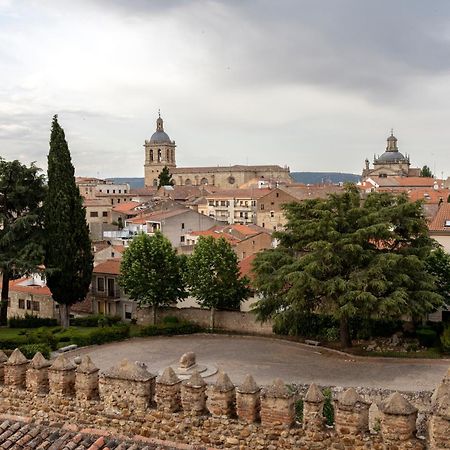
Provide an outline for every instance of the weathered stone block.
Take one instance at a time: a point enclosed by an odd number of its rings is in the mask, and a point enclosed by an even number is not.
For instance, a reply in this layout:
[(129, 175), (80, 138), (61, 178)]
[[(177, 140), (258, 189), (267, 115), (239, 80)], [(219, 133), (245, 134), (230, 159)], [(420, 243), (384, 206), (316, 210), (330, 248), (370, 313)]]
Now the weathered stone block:
[(26, 385), (26, 373), (28, 366), (28, 361), (19, 349), (16, 348), (13, 352), (9, 358), (7, 362), (4, 363), (4, 380), (5, 384), (14, 388), (21, 389), (25, 389)]
[(164, 371), (162, 375), (156, 380), (156, 388), (155, 399), (158, 410), (168, 412), (178, 412), (181, 408), (181, 380), (176, 375), (172, 368), (168, 366)]
[(49, 390), (52, 395), (59, 397), (73, 397), (75, 393), (75, 375), (76, 365), (63, 354), (60, 354), (55, 360), (48, 370), (49, 382)]
[(322, 431), (324, 427), (323, 407), (325, 398), (322, 393), (317, 386), (313, 382), (309, 388), (304, 399), (303, 406), (303, 428), (310, 432), (315, 432)]
[(75, 384), (76, 398), (80, 400), (89, 400), (98, 398), (99, 392), (99, 374), (98, 376), (99, 370), (93, 363), (90, 357), (87, 355), (82, 358), (80, 365), (76, 369), (75, 380)]
[(282, 425), (290, 427), (295, 421), (295, 406), (294, 395), (287, 387), (281, 379), (276, 379), (271, 386), (262, 390), (261, 397), (261, 408), (260, 412), (262, 425), (265, 426)]
[(235, 387), (226, 373), (220, 372), (215, 384), (209, 387), (207, 394), (207, 407), (209, 411), (213, 416), (225, 417), (231, 417), (235, 415), (235, 404), (236, 400), (235, 391)]
[(44, 358), (40, 352), (37, 352), (32, 359), (26, 372), (26, 386), (28, 391), (36, 393), (47, 393), (49, 389), (48, 374), (48, 369), (51, 364), (48, 360)]
[(381, 425), (381, 432), (385, 441), (406, 441), (412, 438), (416, 430), (417, 408), (416, 408), (397, 392), (395, 392), (380, 404), (380, 411), (382, 412)]
[(251, 375), (247, 375), (243, 383), (236, 390), (236, 411), (239, 419), (250, 423), (258, 421), (260, 417), (260, 389)]
[(429, 430), (430, 449), (435, 450), (450, 449), (450, 368), (447, 374), (432, 396), (432, 412), (428, 422)]
[(0, 351), (0, 384), (4, 384), (4, 366), (8, 359), (8, 358), (5, 353), (1, 350)]
[(190, 378), (182, 383), (181, 390), (181, 401), (184, 412), (191, 415), (196, 416), (204, 415), (206, 407), (206, 383), (196, 370)]
[(370, 404), (364, 401), (353, 388), (348, 389), (334, 402), (335, 406), (335, 425), (337, 433), (341, 435), (365, 433), (369, 430), (369, 412)]

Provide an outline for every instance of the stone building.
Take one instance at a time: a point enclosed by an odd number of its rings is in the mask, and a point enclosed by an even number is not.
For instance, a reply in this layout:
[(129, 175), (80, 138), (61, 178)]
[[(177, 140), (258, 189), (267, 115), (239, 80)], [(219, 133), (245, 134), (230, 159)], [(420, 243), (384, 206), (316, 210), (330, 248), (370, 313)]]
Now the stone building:
[(363, 169), (362, 176), (363, 179), (375, 176), (384, 178), (393, 176), (410, 177), (416, 177), (420, 176), (421, 168), (411, 168), (409, 156), (406, 154), (405, 156), (399, 152), (397, 144), (397, 139), (393, 134), (393, 130), (391, 130), (391, 134), (387, 139), (387, 144), (385, 152), (379, 156), (374, 156), (373, 168), (370, 168), (370, 164), (368, 159), (365, 160), (365, 168)]
[(170, 169), (175, 185), (210, 185), (218, 187), (237, 188), (253, 179), (264, 179), (277, 180), (281, 182), (292, 182), (290, 175), (289, 168), (276, 165), (266, 165), (248, 166), (242, 165), (207, 167), (194, 167), (182, 168), (176, 167), (176, 146), (175, 141), (172, 141), (164, 130), (163, 119), (159, 116), (156, 122), (156, 130), (149, 140), (144, 142), (145, 154), (144, 174), (146, 186), (158, 186), (158, 177), (165, 165)]

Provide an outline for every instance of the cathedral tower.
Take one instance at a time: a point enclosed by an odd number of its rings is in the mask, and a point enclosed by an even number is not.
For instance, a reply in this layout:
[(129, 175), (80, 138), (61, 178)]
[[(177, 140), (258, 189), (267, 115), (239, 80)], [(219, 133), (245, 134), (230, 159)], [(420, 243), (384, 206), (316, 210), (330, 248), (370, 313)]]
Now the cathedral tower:
[(144, 149), (145, 147), (145, 162), (144, 166), (145, 186), (158, 186), (158, 177), (164, 167), (166, 166), (170, 169), (176, 167), (175, 156), (175, 141), (171, 141), (164, 129), (163, 120), (158, 112), (158, 118), (156, 122), (156, 130), (151, 137), (150, 140), (145, 140)]

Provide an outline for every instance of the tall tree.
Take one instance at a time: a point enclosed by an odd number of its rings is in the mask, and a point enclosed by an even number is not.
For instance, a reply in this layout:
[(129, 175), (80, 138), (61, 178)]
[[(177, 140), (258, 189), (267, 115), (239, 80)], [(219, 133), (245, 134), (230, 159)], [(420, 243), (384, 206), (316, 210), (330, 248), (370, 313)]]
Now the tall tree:
[(158, 231), (152, 236), (142, 233), (135, 237), (123, 254), (121, 264), (121, 275), (118, 281), (129, 297), (143, 305), (152, 306), (153, 324), (156, 324), (156, 309), (161, 306), (166, 306), (186, 297), (185, 285), (182, 277), (181, 268), (183, 261), (178, 255), (168, 239)]
[(431, 178), (434, 177), (434, 176), (430, 168), (426, 165), (424, 165), (421, 170), (420, 175), (422, 177), (427, 177)]
[(59, 305), (61, 324), (65, 327), (69, 325), (70, 306), (85, 299), (91, 282), (93, 263), (89, 230), (86, 220), (85, 210), (79, 190), (75, 183), (74, 171), (68, 146), (63, 129), (61, 129), (56, 114), (53, 119), (50, 142), (50, 150), (48, 156), (48, 191), (44, 204), (44, 225), (46, 237), (45, 254), (45, 260), (47, 283), (54, 299)]
[(5, 325), (7, 321), (7, 312), (9, 292), (9, 280), (37, 270), (37, 266), (43, 262), (42, 232), (42, 202), (45, 196), (45, 181), (40, 169), (33, 164), (29, 168), (16, 160), (12, 161), (6, 161), (0, 158), (0, 269), (2, 273), (2, 281), (0, 319), (0, 324)]
[(165, 165), (158, 177), (159, 181), (158, 184), (158, 188), (162, 187), (163, 186), (173, 186), (174, 182), (172, 178), (172, 174), (170, 172), (168, 167), (166, 166)]
[(215, 310), (219, 308), (230, 309), (239, 309), (241, 301), (247, 298), (250, 294), (249, 285), (249, 281), (246, 277), (241, 277), (237, 257), (235, 253), (228, 242), (223, 238), (216, 239), (210, 236), (205, 237), (201, 236), (194, 249), (193, 254), (189, 257), (187, 265), (187, 280), (190, 292), (197, 300), (202, 307), (209, 308), (211, 312), (210, 319), (210, 328), (214, 329)]
[(445, 251), (442, 247), (438, 247), (438, 248), (432, 251), (426, 261), (426, 265), (427, 269), (432, 275), (436, 277), (436, 282), (438, 289), (439, 293), (443, 296), (445, 303), (450, 306), (450, 254)]
[(285, 209), (288, 220), (285, 231), (276, 234), (280, 243), (277, 248), (258, 254), (254, 261), (255, 285), (262, 298), (258, 303), (257, 312), (261, 319), (273, 318), (279, 320), (291, 319), (296, 314), (319, 312), (331, 314), (340, 321), (340, 338), (342, 347), (349, 347), (351, 343), (349, 324), (350, 318), (398, 318), (405, 313), (415, 317), (432, 310), (442, 302), (442, 297), (436, 293), (435, 278), (426, 271), (425, 260), (433, 247), (419, 201), (411, 204), (406, 197), (383, 193), (371, 193), (363, 202), (356, 187), (348, 186), (342, 194), (330, 195), (328, 199), (314, 199), (286, 205)]

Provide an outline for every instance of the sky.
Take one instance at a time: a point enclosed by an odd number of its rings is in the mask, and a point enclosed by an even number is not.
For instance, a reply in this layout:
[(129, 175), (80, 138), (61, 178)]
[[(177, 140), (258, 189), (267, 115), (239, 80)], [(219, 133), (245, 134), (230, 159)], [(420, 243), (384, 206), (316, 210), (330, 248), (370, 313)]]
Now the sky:
[(0, 0), (0, 156), (28, 163), (34, 161), (45, 170), (52, 115), (57, 114), (66, 134), (77, 176), (143, 177), (144, 142), (154, 132), (159, 108), (167, 134), (176, 142), (178, 167), (242, 164), (274, 164), (290, 166), (291, 171), (332, 171), (361, 173), (365, 158), (383, 153), (391, 127), (398, 140), (399, 150), (410, 155), (412, 166), (420, 167), (426, 164), (439, 176), (450, 177), (450, 2), (446, 0), (364, 0), (23, 0)]

